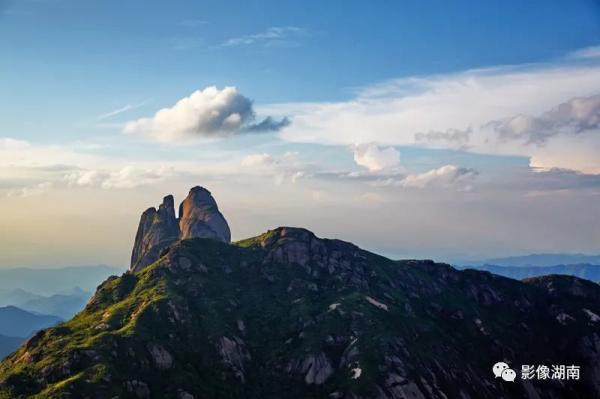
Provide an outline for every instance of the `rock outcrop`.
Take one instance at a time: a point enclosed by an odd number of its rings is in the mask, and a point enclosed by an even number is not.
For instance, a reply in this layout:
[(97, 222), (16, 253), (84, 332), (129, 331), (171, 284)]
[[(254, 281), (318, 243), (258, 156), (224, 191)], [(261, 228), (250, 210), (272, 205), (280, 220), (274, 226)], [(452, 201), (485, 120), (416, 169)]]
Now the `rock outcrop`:
[(202, 187), (197, 186), (191, 189), (187, 197), (180, 205), (179, 209), (180, 221), (179, 219), (180, 239), (197, 238), (214, 238), (224, 242), (230, 242), (231, 236), (229, 227), (225, 219), (219, 210), (216, 202), (209, 191)]
[(153, 207), (146, 210), (142, 215), (138, 228), (132, 253), (131, 264), (131, 270), (135, 271), (151, 263), (157, 259), (161, 251), (180, 238), (179, 225), (174, 212), (174, 201), (173, 196), (169, 195), (164, 198), (162, 203), (157, 210)]
[(196, 186), (191, 189), (188, 195), (179, 208), (179, 218), (175, 216), (174, 199), (172, 195), (165, 196), (158, 210), (152, 206), (142, 214), (135, 239), (131, 260), (130, 271), (137, 272), (158, 259), (162, 251), (179, 239), (200, 238), (210, 238), (225, 242), (230, 242), (231, 238), (230, 230), (226, 220), (219, 210), (216, 202), (209, 191), (202, 187)]
[[(583, 399), (600, 397), (600, 285), (573, 277), (557, 275), (518, 281), (475, 270), (459, 270), (427, 260), (393, 260), (368, 252), (348, 242), (320, 238), (306, 229), (284, 227), (232, 244), (210, 239), (180, 240), (170, 245), (168, 252), (141, 273), (128, 273), (104, 281), (84, 310), (72, 320), (38, 333), (0, 363), (0, 398), (173, 398), (290, 399), (321, 398), (342, 399), (561, 398)], [(522, 379), (521, 365), (580, 365), (580, 379)], [(495, 378), (492, 368), (497, 361), (504, 361), (518, 373), (514, 383)]]

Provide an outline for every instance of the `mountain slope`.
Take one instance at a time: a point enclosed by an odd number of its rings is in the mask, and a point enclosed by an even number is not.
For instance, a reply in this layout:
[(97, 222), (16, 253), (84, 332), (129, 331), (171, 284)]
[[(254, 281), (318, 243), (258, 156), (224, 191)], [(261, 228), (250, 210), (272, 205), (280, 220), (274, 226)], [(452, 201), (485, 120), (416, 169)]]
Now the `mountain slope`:
[(3, 335), (17, 337), (27, 337), (40, 329), (55, 325), (62, 321), (61, 319), (55, 316), (39, 314), (35, 314), (13, 306), (8, 306), (0, 308), (0, 335)]
[[(233, 245), (209, 239), (193, 239), (176, 242), (156, 262), (138, 272), (111, 278), (101, 285), (85, 309), (72, 320), (39, 333), (0, 364), (0, 398), (38, 397), (125, 398), (444, 398), (558, 397), (585, 398), (600, 396), (600, 317), (600, 288), (594, 283), (567, 276), (552, 276), (520, 282), (473, 270), (460, 271), (429, 261), (393, 261), (338, 240), (324, 240), (303, 229), (281, 228)], [(503, 359), (518, 368), (520, 364), (573, 364), (582, 366), (581, 382), (520, 381), (509, 383), (492, 378), (492, 365)]]

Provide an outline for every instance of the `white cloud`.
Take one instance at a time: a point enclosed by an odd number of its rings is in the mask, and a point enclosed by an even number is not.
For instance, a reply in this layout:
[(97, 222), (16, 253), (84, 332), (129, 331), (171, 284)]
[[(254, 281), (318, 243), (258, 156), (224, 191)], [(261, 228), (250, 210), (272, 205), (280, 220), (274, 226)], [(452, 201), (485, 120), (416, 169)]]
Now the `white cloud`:
[(423, 173), (417, 174), (412, 174), (405, 177), (396, 184), (405, 188), (419, 188), (421, 189), (431, 187), (448, 187), (460, 185), (464, 185), (464, 188), (469, 188), (469, 184), (478, 174), (475, 170), (466, 168), (461, 168), (454, 165), (446, 165)]
[(150, 185), (159, 183), (174, 175), (174, 171), (170, 168), (165, 167), (151, 168), (144, 168), (132, 165), (129, 165), (113, 171), (105, 170), (87, 170), (70, 173), (64, 176), (64, 180), (71, 186), (89, 186), (100, 187), (104, 189), (127, 189), (134, 188), (146, 185)]
[(67, 186), (96, 187), (107, 189), (115, 189), (132, 188), (161, 182), (172, 176), (183, 174), (194, 167), (192, 163), (178, 162), (164, 163), (160, 161), (139, 161), (124, 159), (119, 159), (88, 153), (90, 146), (80, 143), (65, 145), (45, 145), (6, 137), (0, 139), (0, 188), (6, 188), (5, 194), (11, 196), (27, 196), (38, 195), (52, 188), (58, 188)]
[(173, 107), (160, 109), (153, 117), (144, 118), (128, 122), (124, 128), (124, 133), (143, 134), (164, 142), (168, 142), (197, 137), (211, 137), (236, 134), (247, 132), (277, 130), (288, 123), (285, 118), (278, 122), (270, 118), (265, 119), (258, 123), (254, 123), (255, 115), (251, 100), (240, 94), (236, 87), (226, 87), (221, 90), (213, 86), (196, 91), (189, 96), (179, 100)]
[(532, 143), (543, 144), (552, 136), (561, 135), (574, 135), (589, 130), (600, 128), (600, 94), (595, 96), (574, 98), (557, 106), (550, 110), (543, 113), (538, 117), (520, 114), (501, 121), (493, 121), (484, 126), (492, 128), (504, 140), (523, 140), (528, 144)]
[(53, 187), (53, 182), (43, 182), (31, 186), (27, 186), (16, 189), (9, 190), (7, 193), (7, 197), (29, 197), (42, 195)]
[[(586, 144), (594, 143), (595, 160), (588, 158), (585, 168), (580, 163), (568, 163), (567, 159), (577, 159), (573, 152), (582, 150), (585, 131), (562, 137), (577, 118), (593, 122), (574, 126), (580, 129), (591, 127), (598, 116), (595, 110), (596, 97), (600, 91), (600, 63), (568, 58), (557, 64), (537, 64), (518, 67), (504, 67), (467, 71), (451, 74), (391, 80), (362, 90), (355, 98), (341, 102), (319, 103), (288, 103), (261, 107), (261, 111), (274, 115), (292, 115), (293, 123), (281, 130), (281, 137), (287, 141), (347, 145), (355, 143), (376, 143), (380, 145), (414, 145), (441, 148), (460, 149), (477, 153), (521, 156), (539, 159), (543, 157), (547, 167), (564, 167), (587, 173), (600, 173), (600, 136), (585, 139)], [(549, 148), (558, 148), (557, 142), (564, 146), (559, 156), (544, 152), (544, 147), (525, 140), (502, 140), (498, 132), (489, 125), (490, 121), (505, 121), (515, 117), (514, 124), (525, 130), (532, 129), (542, 120), (557, 129), (543, 144)], [(566, 123), (555, 122), (562, 118)], [(527, 116), (520, 120), (517, 115)]]
[(420, 132), (414, 135), (415, 144), (431, 147), (435, 148), (435, 147), (455, 149), (466, 149), (472, 133), (472, 128), (462, 130), (454, 129), (449, 129), (445, 131), (430, 131), (426, 133)]
[(297, 152), (287, 152), (278, 158), (266, 153), (258, 154), (250, 154), (243, 158), (240, 164), (243, 168), (241, 172), (252, 175), (252, 174), (273, 177), (275, 184), (280, 185), (289, 182), (293, 184), (302, 178), (312, 175), (311, 170), (313, 167), (300, 161)]
[(84, 151), (76, 151), (67, 145), (48, 145), (34, 144), (27, 141), (6, 137), (0, 138), (0, 165), (4, 168), (45, 168), (66, 165), (77, 165), (91, 163), (99, 158)]
[(384, 169), (392, 168), (398, 166), (400, 162), (400, 154), (394, 147), (381, 148), (376, 145), (371, 143), (372, 144), (360, 144), (354, 146), (354, 160), (358, 165), (366, 167), (370, 171), (380, 171)]
[(594, 46), (590, 47), (578, 50), (570, 54), (573, 58), (587, 59), (600, 58), (600, 46)]
[(266, 153), (260, 154), (251, 154), (243, 158), (240, 164), (245, 167), (253, 167), (270, 166), (277, 162), (272, 156)]
[(600, 175), (600, 129), (595, 129), (582, 132), (576, 135), (570, 135), (562, 134), (553, 136), (541, 145), (531, 145), (528, 147), (529, 151), (529, 163), (532, 168), (544, 170), (549, 170), (557, 168), (570, 170), (589, 174)]
[(296, 38), (296, 39), (305, 34), (305, 29), (294, 26), (281, 26), (277, 27), (272, 27), (262, 32), (228, 39), (221, 45), (225, 47), (259, 44), (271, 45), (275, 43), (282, 43)]

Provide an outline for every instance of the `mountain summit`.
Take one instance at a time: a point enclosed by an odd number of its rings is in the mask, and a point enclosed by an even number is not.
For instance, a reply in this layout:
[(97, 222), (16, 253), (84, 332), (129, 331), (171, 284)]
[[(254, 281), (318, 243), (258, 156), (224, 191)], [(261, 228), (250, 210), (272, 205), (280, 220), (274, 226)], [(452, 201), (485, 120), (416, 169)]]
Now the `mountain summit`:
[(142, 214), (135, 239), (131, 260), (130, 270), (136, 272), (158, 259), (161, 252), (170, 245), (179, 239), (202, 238), (210, 238), (230, 243), (231, 237), (230, 230), (226, 220), (219, 210), (216, 202), (209, 191), (202, 187), (196, 186), (191, 189), (188, 195), (179, 207), (179, 219), (175, 218), (174, 199), (172, 195), (165, 196), (158, 210), (152, 206)]
[[(595, 283), (568, 276), (550, 276), (518, 281), (475, 270), (462, 271), (428, 260), (395, 261), (364, 250), (349, 242), (320, 238), (306, 229), (283, 227), (232, 244), (214, 231), (218, 224), (203, 216), (217, 210), (205, 192), (198, 190), (182, 208), (178, 236), (170, 196), (159, 209), (146, 211), (139, 235), (153, 242), (135, 253), (142, 258), (153, 251), (158, 258), (146, 266), (105, 280), (82, 312), (61, 325), (41, 331), (0, 364), (0, 398), (180, 399), (223, 398), (239, 399), (320, 398), (331, 399), (556, 398), (600, 398), (600, 287)], [(521, 379), (521, 365), (573, 365), (581, 368), (580, 379)], [(513, 383), (494, 377), (492, 367), (498, 362), (506, 362), (519, 376)], [(210, 238), (178, 238), (184, 230), (188, 235), (205, 234)]]

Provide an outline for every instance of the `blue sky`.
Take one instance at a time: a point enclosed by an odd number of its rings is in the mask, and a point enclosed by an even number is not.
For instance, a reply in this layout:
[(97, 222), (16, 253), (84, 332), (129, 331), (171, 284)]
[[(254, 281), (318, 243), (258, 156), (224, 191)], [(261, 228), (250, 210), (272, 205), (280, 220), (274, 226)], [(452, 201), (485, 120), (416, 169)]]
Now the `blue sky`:
[[(0, 214), (15, 230), (0, 237), (0, 265), (126, 263), (139, 212), (169, 192), (183, 195), (190, 185), (207, 184), (227, 210), (235, 239), (283, 224), (305, 225), (319, 234), (349, 239), (363, 246), (395, 256), (437, 257), (441, 259), (543, 252), (600, 252), (600, 212), (597, 205), (600, 193), (600, 7), (599, 1), (326, 1), (283, 2), (279, 1), (144, 1), (0, 0), (0, 167)], [(14, 206), (38, 208), (40, 199), (45, 203), (39, 213), (9, 212)], [(63, 223), (73, 232), (55, 235), (51, 226)], [(47, 225), (31, 237), (31, 229), (41, 219)], [(121, 226), (114, 242), (107, 239), (115, 225)], [(93, 217), (81, 211), (83, 202), (96, 213)], [(31, 245), (41, 245), (46, 251), (26, 252)], [(99, 241), (112, 250), (97, 250)]]
[[(25, 137), (42, 137), (48, 134), (70, 137), (80, 135), (80, 126), (88, 127), (91, 119), (124, 105), (148, 101), (148, 110), (170, 103), (194, 89), (211, 85), (234, 85), (258, 103), (338, 100), (350, 97), (357, 88), (386, 79), (417, 75), (427, 75), (498, 65), (531, 63), (555, 59), (573, 50), (594, 45), (600, 41), (600, 8), (596, 1), (455, 1), (451, 8), (446, 1), (359, 2), (201, 1), (115, 1), (87, 2), (63, 0), (8, 1), (0, 25), (0, 51), (5, 55), (0, 62), (2, 96), (0, 103), (8, 118), (4, 118), (4, 126)], [(258, 39), (251, 45), (221, 46), (229, 40), (263, 33), (274, 27), (297, 27), (301, 32), (286, 32), (281, 40)], [(51, 132), (40, 132), (41, 123)]]

